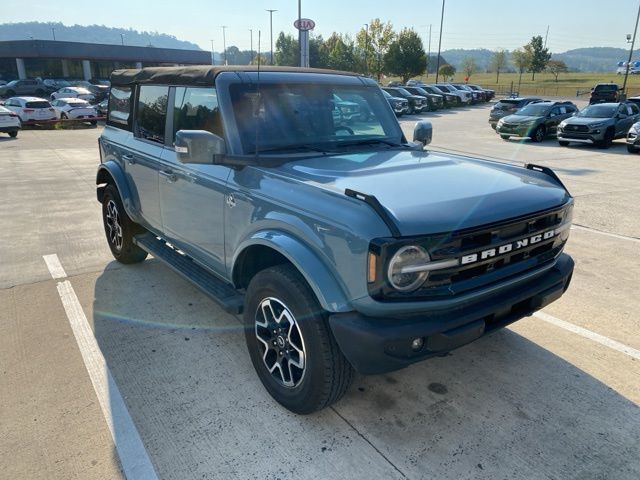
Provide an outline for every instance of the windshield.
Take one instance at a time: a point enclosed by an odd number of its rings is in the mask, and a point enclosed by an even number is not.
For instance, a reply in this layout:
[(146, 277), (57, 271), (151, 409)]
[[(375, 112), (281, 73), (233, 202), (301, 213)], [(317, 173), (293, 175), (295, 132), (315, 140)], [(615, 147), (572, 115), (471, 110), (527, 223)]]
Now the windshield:
[(449, 88), (445, 86), (438, 85), (437, 88), (442, 91), (445, 92), (451, 92), (450, 88)]
[[(285, 150), (308, 148), (319, 150), (332, 150), (344, 145), (362, 142), (382, 141), (398, 144), (402, 141), (402, 132), (384, 97), (378, 88), (359, 86), (299, 84), (262, 84), (259, 91), (251, 84), (234, 84), (230, 88), (236, 126), (245, 153)], [(335, 98), (349, 98), (350, 102), (344, 105)]]
[(601, 118), (610, 118), (614, 116), (618, 107), (617, 103), (613, 105), (592, 105), (585, 108), (579, 112), (576, 116), (578, 117)]
[(550, 106), (546, 105), (530, 104), (521, 109), (514, 113), (514, 115), (523, 116), (544, 116), (548, 113), (551, 108)]

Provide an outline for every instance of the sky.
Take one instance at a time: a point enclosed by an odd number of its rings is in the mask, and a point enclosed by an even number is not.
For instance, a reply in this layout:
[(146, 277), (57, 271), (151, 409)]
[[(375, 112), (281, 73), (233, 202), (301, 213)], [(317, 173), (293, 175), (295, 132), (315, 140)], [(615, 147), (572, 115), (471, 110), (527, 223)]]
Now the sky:
[[(261, 31), (261, 51), (269, 50), (269, 13), (264, 9), (277, 9), (273, 14), (274, 39), (280, 31), (297, 35), (292, 23), (297, 17), (298, 0), (108, 0), (104, 2), (88, 2), (84, 0), (23, 0), (3, 2), (0, 22), (49, 21), (84, 25), (97, 24), (164, 33), (195, 43), (205, 50), (211, 50), (211, 39), (216, 51), (222, 51), (223, 37), (222, 26), (226, 25), (226, 46), (235, 45), (242, 50), (250, 48), (250, 29), (254, 30), (254, 47), (257, 51), (257, 31)], [(606, 8), (601, 0), (537, 0), (533, 2), (496, 0), (446, 0), (442, 38), (442, 50), (461, 48), (514, 49), (527, 43), (533, 35), (545, 35), (549, 27), (547, 45), (553, 53), (576, 48), (598, 46), (628, 48), (625, 34), (633, 32), (640, 0), (609, 0), (613, 8)], [(302, 0), (302, 17), (314, 19), (316, 26), (314, 33), (327, 37), (334, 31), (353, 35), (374, 17), (391, 22), (397, 31), (408, 26), (419, 32), (427, 49), (431, 24), (431, 51), (437, 51), (442, 0), (428, 0), (397, 2), (386, 0)]]

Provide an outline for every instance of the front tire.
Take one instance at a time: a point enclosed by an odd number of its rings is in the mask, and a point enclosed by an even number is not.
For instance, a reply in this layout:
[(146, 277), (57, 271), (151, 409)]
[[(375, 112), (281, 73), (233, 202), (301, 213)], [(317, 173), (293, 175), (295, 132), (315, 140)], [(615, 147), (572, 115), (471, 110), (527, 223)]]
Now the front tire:
[(18, 131), (12, 131), (8, 133), (11, 138), (16, 138), (18, 135)]
[(564, 147), (569, 146), (570, 142), (566, 141), (558, 141), (559, 145)]
[(536, 128), (531, 136), (531, 140), (534, 142), (539, 143), (543, 141), (545, 139), (546, 135), (546, 131), (545, 126), (541, 125)]
[(605, 133), (604, 138), (598, 145), (598, 147), (602, 149), (606, 149), (610, 148), (613, 142), (614, 138), (614, 132), (610, 127)]
[(325, 312), (321, 308), (314, 294), (300, 273), (291, 265), (279, 265), (264, 270), (255, 275), (247, 289), (244, 312), (245, 337), (251, 360), (258, 375), (265, 388), (276, 401), (294, 413), (307, 414), (326, 408), (341, 398), (347, 390), (353, 377), (353, 369), (340, 350), (329, 328)]
[(128, 216), (125, 210), (117, 188), (114, 185), (110, 184), (105, 187), (102, 204), (103, 222), (108, 244), (115, 259), (119, 262), (125, 264), (129, 264), (142, 262), (147, 256), (147, 252), (143, 250), (132, 242), (135, 235), (144, 233), (145, 229), (131, 220)]
[(503, 134), (500, 135), (501, 139), (502, 139), (506, 141), (507, 140), (509, 140), (510, 136), (508, 135), (501, 135)]
[(637, 153), (637, 150), (635, 146), (633, 145), (627, 144), (627, 149), (629, 153)]

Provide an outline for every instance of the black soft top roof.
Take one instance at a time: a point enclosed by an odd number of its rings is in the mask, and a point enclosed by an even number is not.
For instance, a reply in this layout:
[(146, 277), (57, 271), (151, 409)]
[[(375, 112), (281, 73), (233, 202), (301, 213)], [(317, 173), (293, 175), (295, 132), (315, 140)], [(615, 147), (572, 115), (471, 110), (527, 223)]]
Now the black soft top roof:
[[(161, 84), (184, 85), (213, 85), (216, 76), (222, 72), (258, 72), (258, 65), (238, 66), (215, 66), (203, 65), (201, 66), (166, 67), (148, 67), (141, 69), (123, 69), (113, 71), (110, 78), (111, 84), (123, 86), (135, 84)], [(274, 66), (264, 66), (260, 65), (260, 72), (267, 72), (332, 74), (352, 76), (358, 76), (358, 74), (340, 71), (307, 68)]]

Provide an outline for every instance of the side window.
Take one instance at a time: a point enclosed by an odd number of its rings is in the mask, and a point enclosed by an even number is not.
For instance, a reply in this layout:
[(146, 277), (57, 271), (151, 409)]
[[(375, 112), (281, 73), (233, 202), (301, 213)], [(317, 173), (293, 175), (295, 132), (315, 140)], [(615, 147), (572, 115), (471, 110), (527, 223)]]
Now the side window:
[(640, 114), (640, 108), (634, 103), (630, 104), (629, 103), (629, 107), (632, 115), (637, 115), (639, 112)]
[(130, 121), (132, 88), (131, 87), (117, 86), (112, 86), (110, 90), (109, 99), (109, 104), (108, 123), (113, 126), (130, 129)]
[(173, 135), (172, 142), (175, 141), (176, 132), (180, 130), (205, 130), (222, 137), (223, 135), (222, 122), (215, 88), (191, 87), (176, 87), (175, 92), (175, 96), (173, 122)]
[(165, 127), (168, 96), (168, 86), (162, 86), (140, 85), (136, 113), (136, 136), (143, 139), (164, 144)]
[(558, 107), (554, 107), (550, 112), (549, 116), (552, 117), (554, 117), (560, 114), (560, 108)]
[(560, 114), (566, 114), (567, 112), (567, 108), (565, 107), (560, 107)]

